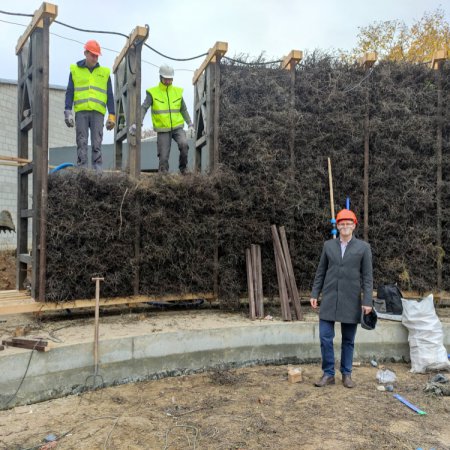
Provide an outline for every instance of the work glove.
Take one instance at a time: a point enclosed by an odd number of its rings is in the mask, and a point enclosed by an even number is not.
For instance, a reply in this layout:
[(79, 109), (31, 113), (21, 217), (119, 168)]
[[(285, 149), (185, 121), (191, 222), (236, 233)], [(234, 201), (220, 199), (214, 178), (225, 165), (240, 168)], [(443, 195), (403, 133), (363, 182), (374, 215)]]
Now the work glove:
[(195, 137), (195, 129), (193, 124), (191, 124), (193, 123), (189, 124), (188, 129), (188, 137), (192, 139)]
[(73, 115), (71, 110), (65, 110), (64, 112), (65, 122), (68, 128), (69, 127), (74, 127), (75, 124)]
[(129, 128), (128, 133), (129, 131), (130, 136), (135, 136), (136, 134), (136, 130), (137, 128), (135, 123), (133, 123)]
[(115, 126), (115, 115), (113, 114), (109, 114), (108, 119), (106, 123), (106, 129), (109, 130), (113, 130)]

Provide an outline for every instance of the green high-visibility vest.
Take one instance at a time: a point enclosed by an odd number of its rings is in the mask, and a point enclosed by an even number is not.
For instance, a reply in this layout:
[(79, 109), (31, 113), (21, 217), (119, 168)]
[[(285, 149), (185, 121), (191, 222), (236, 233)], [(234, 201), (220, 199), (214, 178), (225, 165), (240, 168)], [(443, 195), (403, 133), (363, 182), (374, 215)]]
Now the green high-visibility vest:
[(172, 85), (167, 86), (160, 82), (158, 86), (147, 89), (147, 91), (152, 97), (153, 101), (151, 110), (153, 127), (156, 132), (167, 132), (184, 125), (184, 120), (181, 112), (181, 106), (183, 93), (183, 89)]
[(70, 69), (74, 86), (74, 108), (75, 112), (82, 111), (97, 111), (104, 115), (106, 113), (107, 97), (107, 86), (110, 75), (110, 69), (99, 66), (94, 68), (92, 72), (86, 67), (81, 67), (76, 64), (71, 64)]

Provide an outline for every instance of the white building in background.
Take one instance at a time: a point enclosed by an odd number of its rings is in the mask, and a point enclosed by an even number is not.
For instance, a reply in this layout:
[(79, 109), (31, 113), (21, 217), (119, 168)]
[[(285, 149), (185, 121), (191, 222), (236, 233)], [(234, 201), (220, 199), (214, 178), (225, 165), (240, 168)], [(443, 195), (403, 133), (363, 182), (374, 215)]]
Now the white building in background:
[[(0, 128), (0, 156), (8, 156), (17, 157), (17, 141), (18, 137), (17, 122), (17, 81), (0, 79), (0, 116), (2, 122)], [(65, 87), (51, 85), (49, 93), (49, 148), (56, 147), (75, 146), (75, 133), (74, 128), (69, 128), (65, 125), (63, 111), (64, 111)], [(5, 165), (0, 159), (0, 211), (9, 210), (13, 218), (14, 225), (16, 225), (17, 215), (17, 167)], [(16, 233), (0, 233), (0, 250), (16, 249)], [(32, 129), (29, 133), (30, 156), (32, 141)], [(29, 184), (31, 185), (31, 175)]]

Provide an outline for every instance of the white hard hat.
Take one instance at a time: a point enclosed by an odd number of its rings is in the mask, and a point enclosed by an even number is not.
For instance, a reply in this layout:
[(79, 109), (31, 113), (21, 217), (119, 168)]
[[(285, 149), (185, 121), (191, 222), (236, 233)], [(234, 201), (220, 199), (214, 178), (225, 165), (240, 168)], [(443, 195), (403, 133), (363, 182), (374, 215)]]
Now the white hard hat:
[(174, 78), (174, 69), (171, 67), (167, 65), (162, 65), (159, 70), (159, 75), (164, 78)]

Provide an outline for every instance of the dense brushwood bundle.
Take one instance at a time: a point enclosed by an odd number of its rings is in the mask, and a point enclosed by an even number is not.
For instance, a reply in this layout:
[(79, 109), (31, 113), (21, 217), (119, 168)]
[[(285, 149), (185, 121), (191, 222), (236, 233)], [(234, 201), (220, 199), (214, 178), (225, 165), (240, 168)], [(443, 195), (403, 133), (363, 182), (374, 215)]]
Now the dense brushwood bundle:
[[(436, 288), (437, 272), (437, 161), (438, 87), (437, 72), (420, 65), (380, 63), (370, 72), (317, 53), (306, 58), (298, 68), (294, 86), (288, 72), (277, 68), (226, 63), (221, 66), (221, 92), (219, 145), (221, 169), (212, 176), (158, 176), (139, 182), (117, 175), (100, 175), (83, 172), (58, 174), (50, 176), (47, 281), (47, 299), (56, 300), (93, 297), (95, 288), (89, 277), (100, 275), (105, 277), (103, 296), (132, 295), (136, 270), (139, 276), (139, 293), (162, 294), (212, 291), (214, 284), (214, 253), (218, 249), (218, 282), (221, 301), (231, 307), (246, 290), (245, 249), (252, 243), (261, 244), (264, 291), (265, 295), (278, 295), (270, 224), (285, 225), (299, 289), (309, 291), (324, 240), (330, 237), (330, 215), (327, 164), (327, 156), (332, 159), (336, 210), (344, 207), (347, 196), (360, 221), (357, 235), (361, 238), (363, 217), (364, 119), (367, 109), (370, 117), (369, 216), (369, 240), (373, 248), (375, 283), (399, 282), (401, 289), (424, 291)], [(441, 195), (442, 215), (443, 289), (450, 289), (450, 157), (450, 69), (446, 65), (442, 75), (443, 182)]]

